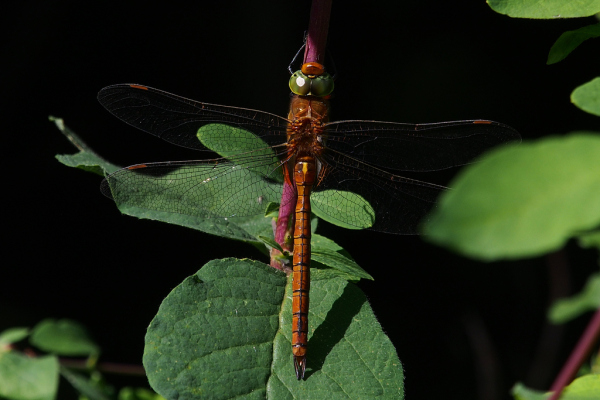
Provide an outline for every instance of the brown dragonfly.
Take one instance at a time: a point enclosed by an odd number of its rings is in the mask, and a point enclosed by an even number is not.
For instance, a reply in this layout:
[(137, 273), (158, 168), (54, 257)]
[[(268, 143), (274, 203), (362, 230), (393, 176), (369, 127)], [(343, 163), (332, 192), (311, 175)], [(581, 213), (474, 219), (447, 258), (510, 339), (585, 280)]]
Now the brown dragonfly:
[(293, 324), (292, 347), (297, 379), (303, 379), (306, 366), (310, 272), (310, 216), (312, 212), (342, 226), (399, 234), (415, 234), (420, 221), (433, 206), (438, 195), (445, 187), (400, 176), (399, 171), (435, 171), (466, 164), (483, 151), (499, 144), (520, 139), (519, 134), (509, 126), (488, 120), (469, 120), (421, 124), (350, 120), (329, 122), (329, 96), (333, 90), (333, 79), (319, 63), (307, 63), (289, 79), (292, 93), (290, 108), (287, 118), (261, 111), (194, 101), (142, 85), (124, 84), (106, 87), (99, 92), (98, 99), (107, 110), (128, 124), (177, 145), (196, 150), (211, 150), (223, 157), (209, 160), (161, 162), (133, 165), (109, 175), (102, 183), (102, 192), (121, 204), (131, 204), (142, 208), (205, 218), (239, 218), (264, 213), (266, 204), (279, 201), (281, 208), (295, 209), (291, 214), (293, 233)]

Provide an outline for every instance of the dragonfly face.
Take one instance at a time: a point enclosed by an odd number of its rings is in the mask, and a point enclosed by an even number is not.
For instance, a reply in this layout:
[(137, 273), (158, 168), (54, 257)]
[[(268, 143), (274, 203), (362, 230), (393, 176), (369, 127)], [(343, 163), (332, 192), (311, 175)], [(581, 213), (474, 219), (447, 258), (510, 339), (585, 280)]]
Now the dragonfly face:
[[(291, 77), (290, 87), (294, 93), (287, 118), (260, 111), (194, 101), (141, 85), (124, 84), (106, 87), (99, 92), (98, 99), (107, 110), (130, 125), (178, 145), (197, 150), (212, 150), (224, 158), (209, 160), (148, 163), (125, 168), (106, 177), (101, 187), (103, 192), (120, 204), (204, 218), (234, 218), (260, 214), (270, 202), (281, 202), (281, 209), (290, 208), (293, 225), (293, 333), (292, 346), (297, 378), (301, 379), (305, 373), (308, 332), (308, 290), (310, 282), (310, 216), (312, 212), (336, 224), (355, 229), (369, 229), (398, 234), (415, 234), (421, 220), (431, 208), (444, 187), (400, 176), (397, 171), (434, 171), (468, 163), (479, 153), (498, 144), (521, 139), (515, 130), (503, 124), (484, 120), (474, 120), (421, 124), (347, 120), (330, 122), (328, 95), (333, 91), (333, 79), (317, 63), (309, 63)], [(292, 188), (294, 196), (283, 197), (285, 184)]]

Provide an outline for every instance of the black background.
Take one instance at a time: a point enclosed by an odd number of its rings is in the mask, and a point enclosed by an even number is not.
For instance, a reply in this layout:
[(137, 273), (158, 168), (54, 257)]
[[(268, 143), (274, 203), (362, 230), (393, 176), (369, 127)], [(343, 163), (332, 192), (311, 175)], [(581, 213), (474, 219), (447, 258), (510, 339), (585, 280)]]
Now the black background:
[[(4, 229), (0, 329), (17, 325), (32, 325), (44, 317), (73, 318), (85, 324), (103, 348), (102, 361), (141, 364), (145, 329), (168, 292), (211, 259), (227, 257), (266, 259), (250, 246), (179, 227), (120, 215), (114, 205), (99, 193), (100, 177), (60, 165), (53, 156), (76, 151), (47, 119), (48, 114), (58, 116), (102, 156), (117, 164), (196, 158), (197, 154), (128, 127), (105, 111), (95, 100), (99, 88), (116, 83), (141, 83), (200, 101), (259, 109), (285, 116), (288, 102), (287, 65), (299, 47), (308, 22), (310, 2), (148, 2), (132, 1), (119, 3), (22, 2), (4, 13), (2, 44), (3, 212)], [(454, 2), (422, 1), (354, 3), (335, 2), (332, 12), (329, 43), (339, 73), (333, 105), (334, 119), (367, 119), (402, 122), (426, 122), (478, 118), (500, 121), (518, 129), (525, 140), (581, 129), (598, 129), (598, 119), (578, 110), (568, 101), (571, 90), (597, 75), (599, 63), (597, 44), (585, 43), (559, 65), (545, 66), (548, 50), (562, 32), (592, 23), (592, 19), (544, 21), (514, 19), (494, 13), (483, 1)], [(486, 264), (468, 260), (412, 237), (350, 231), (322, 223), (318, 231), (348, 249), (358, 263), (375, 277), (375, 282), (361, 283), (383, 327), (395, 345), (405, 368), (407, 396), (412, 399), (453, 399), (508, 398), (508, 389), (518, 380), (546, 390), (586, 322), (586, 316), (569, 325), (560, 344), (541, 351), (558, 357), (544, 362), (535, 357), (544, 329), (544, 314), (551, 295), (549, 275), (567, 265), (567, 276), (559, 279), (564, 294), (578, 291), (594, 266), (596, 255), (570, 244), (564, 252), (536, 259)], [(112, 383), (143, 385), (145, 380), (108, 377)], [(431, 178), (444, 185), (456, 170)]]

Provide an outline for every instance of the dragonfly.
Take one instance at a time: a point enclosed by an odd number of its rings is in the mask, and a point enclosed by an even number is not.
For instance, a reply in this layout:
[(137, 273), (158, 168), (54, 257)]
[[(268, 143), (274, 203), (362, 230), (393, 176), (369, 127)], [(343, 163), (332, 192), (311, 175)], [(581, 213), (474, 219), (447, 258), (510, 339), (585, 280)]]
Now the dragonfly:
[[(240, 218), (264, 213), (267, 204), (274, 202), (293, 209), (291, 216), (293, 235), (292, 282), (292, 353), (297, 380), (303, 379), (306, 368), (310, 274), (311, 212), (326, 216), (329, 221), (349, 228), (366, 229), (397, 234), (417, 234), (420, 222), (433, 206), (440, 192), (448, 188), (399, 175), (403, 171), (416, 172), (441, 170), (469, 163), (483, 151), (506, 142), (520, 140), (518, 132), (507, 125), (487, 120), (468, 120), (420, 124), (354, 120), (330, 121), (330, 98), (334, 88), (333, 78), (319, 62), (304, 63), (290, 78), (291, 97), (288, 116), (284, 117), (258, 110), (198, 102), (140, 84), (121, 84), (106, 87), (99, 92), (98, 99), (107, 110), (128, 124), (177, 145), (196, 150), (215, 152), (221, 157), (205, 160), (154, 162), (129, 166), (107, 176), (101, 186), (103, 193), (117, 202), (163, 212), (185, 214), (203, 218)], [(286, 197), (286, 188), (293, 193)]]

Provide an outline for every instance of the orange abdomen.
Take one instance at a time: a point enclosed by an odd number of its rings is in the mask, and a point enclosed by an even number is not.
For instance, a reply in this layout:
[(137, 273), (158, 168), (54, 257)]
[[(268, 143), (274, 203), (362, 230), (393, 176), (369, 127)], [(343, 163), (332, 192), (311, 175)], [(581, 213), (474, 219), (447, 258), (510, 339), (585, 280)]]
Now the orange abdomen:
[(308, 156), (298, 158), (295, 163), (294, 174), (294, 179), (298, 195), (295, 212), (295, 221), (293, 239), (294, 243), (293, 256), (292, 311), (293, 315), (292, 320), (293, 331), (292, 336), (292, 348), (296, 373), (299, 380), (303, 377), (306, 365), (306, 355), (308, 328), (309, 293), (310, 281), (310, 264), (311, 252), (310, 248), (311, 234), (310, 218), (311, 214), (310, 199), (311, 190), (316, 178), (316, 163), (313, 157)]

